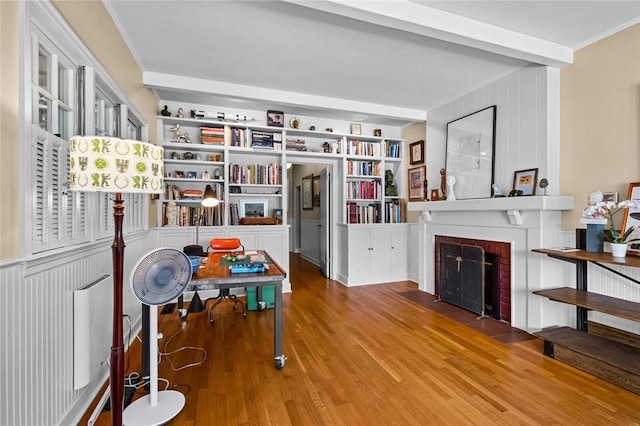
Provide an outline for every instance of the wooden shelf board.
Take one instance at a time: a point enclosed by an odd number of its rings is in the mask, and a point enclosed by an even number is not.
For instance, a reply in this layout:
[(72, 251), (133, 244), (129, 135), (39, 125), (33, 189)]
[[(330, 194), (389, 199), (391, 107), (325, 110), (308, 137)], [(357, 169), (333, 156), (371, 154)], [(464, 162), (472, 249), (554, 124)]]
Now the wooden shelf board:
[(613, 297), (591, 292), (573, 289), (568, 287), (533, 291), (534, 294), (549, 298), (551, 300), (570, 304), (631, 320), (636, 321), (640, 321), (640, 303), (620, 299)]
[(612, 256), (611, 253), (597, 252), (591, 252), (583, 250), (572, 252), (564, 252), (541, 248), (531, 250), (538, 253), (547, 254), (548, 256), (570, 260), (581, 260), (625, 266), (634, 267), (640, 267), (640, 256), (627, 255), (626, 257), (621, 258)]
[(561, 327), (534, 333), (534, 335), (557, 345), (563, 346), (590, 357), (601, 361), (620, 369), (631, 373), (635, 375), (640, 375), (640, 349), (587, 333), (578, 331), (568, 327)]

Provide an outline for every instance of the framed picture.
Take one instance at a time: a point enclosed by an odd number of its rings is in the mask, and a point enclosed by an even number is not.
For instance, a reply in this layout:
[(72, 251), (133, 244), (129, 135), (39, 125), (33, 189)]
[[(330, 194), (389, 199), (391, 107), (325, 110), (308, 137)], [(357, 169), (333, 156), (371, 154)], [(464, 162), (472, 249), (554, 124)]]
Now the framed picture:
[(362, 135), (362, 133), (361, 124), (357, 123), (355, 123), (350, 125), (350, 133), (353, 135)]
[(320, 206), (320, 177), (319, 175), (317, 176), (313, 176), (312, 182), (313, 206)]
[(194, 171), (188, 171), (187, 174), (187, 178), (192, 179), (196, 179), (197, 177), (197, 173)]
[(302, 178), (302, 206), (303, 210), (309, 210), (313, 209), (313, 191), (312, 184), (313, 174)]
[(456, 180), (456, 199), (467, 199), (490, 198), (494, 177), (494, 160), (496, 117), (496, 106), (494, 105), (447, 123), (446, 150), (446, 170), (447, 176), (454, 176)]
[(175, 177), (178, 178), (184, 178), (185, 176), (184, 177), (184, 172), (182, 171), (175, 171), (174, 174), (175, 172)]
[[(635, 228), (635, 231), (631, 235), (629, 239), (640, 238), (640, 207), (627, 207), (625, 210), (622, 222), (621, 233), (625, 232), (630, 228)], [(627, 200), (631, 200), (636, 202), (640, 202), (640, 182), (633, 182), (629, 184)], [(629, 245), (627, 252), (628, 254), (640, 256), (640, 243), (633, 243)]]
[(424, 140), (421, 140), (410, 144), (410, 164), (412, 165), (419, 164), (424, 162)]
[(513, 191), (522, 191), (522, 195), (527, 196), (535, 195), (536, 191), (538, 167), (533, 169), (522, 170), (514, 172)]
[(284, 127), (284, 113), (281, 111), (276, 111), (270, 110), (268, 111), (267, 112), (267, 125), (269, 126), (280, 127)]
[(426, 170), (426, 166), (420, 166), (414, 168), (408, 169), (409, 195), (409, 201), (421, 201), (425, 200), (425, 190)]
[(240, 208), (239, 215), (241, 217), (266, 217), (266, 213), (268, 210), (268, 200), (264, 199), (241, 199), (240, 201), (239, 210)]
[(618, 192), (604, 192), (603, 195), (603, 201), (606, 202), (611, 202), (618, 203)]

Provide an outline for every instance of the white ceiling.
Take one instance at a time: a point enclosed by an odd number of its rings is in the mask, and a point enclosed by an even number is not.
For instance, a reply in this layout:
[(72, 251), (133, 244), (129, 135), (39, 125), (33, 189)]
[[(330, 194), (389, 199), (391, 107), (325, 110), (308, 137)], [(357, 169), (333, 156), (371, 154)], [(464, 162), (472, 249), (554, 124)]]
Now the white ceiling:
[(145, 83), (156, 91), (160, 100), (258, 110), (281, 109), (287, 113), (322, 116), (327, 111), (343, 110), (345, 119), (363, 121), (375, 119), (378, 123), (403, 125), (424, 117), (426, 111), (450, 101), (530, 62), (562, 67), (571, 62), (573, 51), (640, 21), (640, 0), (626, 1), (354, 1), (173, 1), (103, 0), (143, 71)]

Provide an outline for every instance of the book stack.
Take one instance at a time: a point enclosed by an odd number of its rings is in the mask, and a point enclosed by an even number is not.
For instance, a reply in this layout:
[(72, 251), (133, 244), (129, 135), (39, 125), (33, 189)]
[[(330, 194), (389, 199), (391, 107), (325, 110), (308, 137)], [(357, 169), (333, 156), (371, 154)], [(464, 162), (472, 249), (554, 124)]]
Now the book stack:
[(382, 187), (379, 181), (352, 181), (347, 183), (347, 198), (352, 199), (380, 199), (382, 192)]
[(201, 199), (203, 194), (201, 190), (191, 189), (185, 189), (182, 194), (182, 198), (187, 200), (192, 199)]
[(287, 139), (286, 142), (286, 149), (288, 150), (303, 151), (307, 151), (307, 148), (305, 144), (305, 140), (303, 139)]
[(231, 183), (236, 184), (257, 184), (278, 185), (282, 185), (282, 169), (281, 165), (274, 163), (262, 165), (258, 164), (254, 165), (245, 165), (231, 164), (229, 167), (229, 178)]
[(208, 127), (200, 127), (200, 139), (203, 144), (224, 144), (224, 128)]
[(380, 207), (378, 204), (360, 204), (353, 202), (349, 202), (347, 205), (347, 223), (352, 224), (361, 224), (380, 223), (381, 216), (379, 211)]
[(278, 150), (282, 149), (282, 134), (280, 133), (263, 132), (254, 130), (251, 134), (251, 145), (253, 148), (274, 149)]
[(401, 144), (399, 143), (390, 143), (388, 142), (386, 146), (386, 157), (389, 158), (401, 158)]

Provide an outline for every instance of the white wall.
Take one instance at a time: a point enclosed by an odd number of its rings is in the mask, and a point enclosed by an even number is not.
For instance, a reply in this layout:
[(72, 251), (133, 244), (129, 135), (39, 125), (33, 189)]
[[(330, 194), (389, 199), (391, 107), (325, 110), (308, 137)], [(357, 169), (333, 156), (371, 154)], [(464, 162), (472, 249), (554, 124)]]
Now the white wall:
[(548, 195), (559, 195), (559, 121), (558, 112), (559, 74), (557, 70), (541, 66), (531, 65), (516, 71), (449, 103), (428, 112), (427, 117), (427, 175), (430, 187), (437, 187), (440, 180), (440, 169), (445, 167), (446, 137), (447, 123), (492, 105), (497, 105), (496, 119), (495, 174), (495, 182), (499, 184), (505, 193), (512, 188), (514, 171), (533, 168), (539, 168), (538, 178), (546, 177), (550, 183)]

